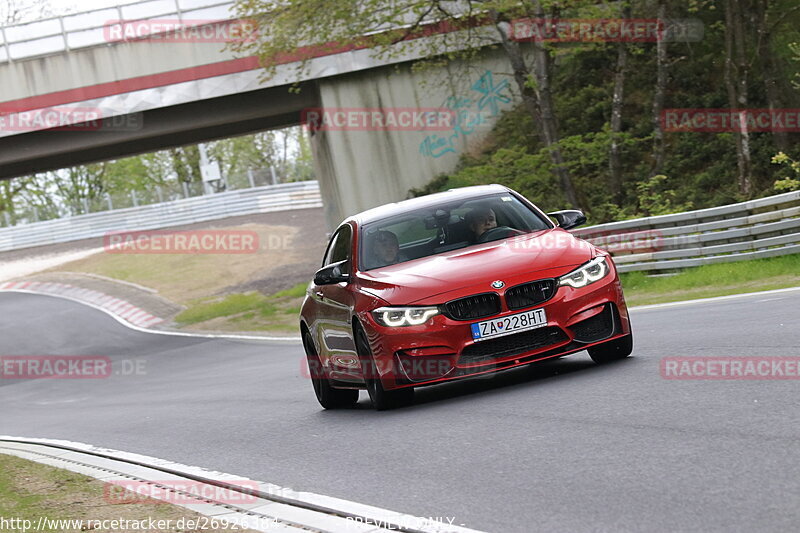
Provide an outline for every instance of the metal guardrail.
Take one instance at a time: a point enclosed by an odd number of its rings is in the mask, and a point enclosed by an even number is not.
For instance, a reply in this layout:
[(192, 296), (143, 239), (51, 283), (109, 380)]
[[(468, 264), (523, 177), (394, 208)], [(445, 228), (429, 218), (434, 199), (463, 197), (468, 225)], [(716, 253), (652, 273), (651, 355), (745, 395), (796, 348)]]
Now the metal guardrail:
[(164, 228), (237, 216), (306, 208), (323, 207), (317, 181), (307, 181), (274, 185), (221, 193), (132, 208), (88, 214), (0, 229), (0, 251), (5, 251), (99, 237), (113, 231), (134, 231)]
[[(708, 264), (800, 253), (800, 191), (708, 209), (617, 222), (578, 229), (573, 233), (611, 252), (620, 271), (666, 271)], [(76, 216), (0, 229), (0, 251), (4, 251), (100, 237), (109, 232), (125, 230), (134, 231), (164, 228), (236, 216), (323, 206), (317, 181), (307, 181), (259, 187), (125, 209)]]
[(120, 2), (122, 5), (69, 14), (60, 16), (7, 26), (0, 28), (0, 63), (68, 51), (74, 49), (112, 43), (106, 34), (108, 23), (122, 21), (130, 22), (142, 20), (165, 19), (174, 19), (189, 27), (215, 21), (227, 20), (233, 18), (230, 10), (234, 3), (230, 0), (146, 0), (133, 3)]
[(719, 207), (610, 223), (576, 230), (572, 233), (610, 251), (620, 272), (641, 271), (659, 272), (703, 265), (800, 253), (800, 190), (779, 195)]

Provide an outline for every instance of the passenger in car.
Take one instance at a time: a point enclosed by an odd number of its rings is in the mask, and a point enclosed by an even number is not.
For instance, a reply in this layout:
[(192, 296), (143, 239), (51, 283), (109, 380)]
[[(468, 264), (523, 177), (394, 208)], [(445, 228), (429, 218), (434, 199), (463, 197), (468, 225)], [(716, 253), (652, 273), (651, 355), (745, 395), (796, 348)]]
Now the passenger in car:
[(476, 207), (465, 215), (465, 220), (473, 234), (472, 242), (478, 242), (479, 238), (487, 231), (497, 227), (497, 222), (495, 213), (493, 209), (486, 207)]

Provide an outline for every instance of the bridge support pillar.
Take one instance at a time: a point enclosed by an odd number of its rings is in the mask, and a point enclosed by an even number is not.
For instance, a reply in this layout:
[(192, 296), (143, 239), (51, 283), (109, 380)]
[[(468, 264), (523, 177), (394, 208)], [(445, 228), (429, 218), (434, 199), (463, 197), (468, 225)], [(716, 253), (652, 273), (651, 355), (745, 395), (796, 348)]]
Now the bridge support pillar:
[(311, 139), (316, 174), (320, 184), (328, 225), (332, 230), (345, 217), (368, 208), (408, 198), (410, 189), (424, 186), (438, 175), (453, 171), (462, 155), (479, 150), (501, 112), (512, 107), (517, 100), (512, 91), (513, 85), (507, 60), (498, 51), (491, 51), (467, 65), (454, 61), (445, 68), (413, 71), (410, 64), (381, 68), (318, 80), (320, 104), (324, 111), (363, 111), (382, 110), (385, 115), (403, 110), (439, 110), (451, 117), (444, 121), (434, 121), (435, 127), (420, 129), (416, 127), (375, 129), (367, 132), (365, 127), (339, 127), (312, 132)]

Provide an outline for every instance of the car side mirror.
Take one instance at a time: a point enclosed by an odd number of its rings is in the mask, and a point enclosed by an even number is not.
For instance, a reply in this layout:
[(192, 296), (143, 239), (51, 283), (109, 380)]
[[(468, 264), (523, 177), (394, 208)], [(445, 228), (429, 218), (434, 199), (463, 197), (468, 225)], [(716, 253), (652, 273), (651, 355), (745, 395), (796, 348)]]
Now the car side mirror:
[(326, 285), (349, 281), (349, 274), (343, 272), (344, 267), (347, 265), (347, 260), (330, 264), (317, 271), (314, 277), (314, 283), (317, 285)]
[(571, 229), (586, 223), (587, 219), (585, 215), (579, 210), (563, 210), (561, 211), (547, 213), (547, 215), (556, 219), (559, 227), (566, 230)]

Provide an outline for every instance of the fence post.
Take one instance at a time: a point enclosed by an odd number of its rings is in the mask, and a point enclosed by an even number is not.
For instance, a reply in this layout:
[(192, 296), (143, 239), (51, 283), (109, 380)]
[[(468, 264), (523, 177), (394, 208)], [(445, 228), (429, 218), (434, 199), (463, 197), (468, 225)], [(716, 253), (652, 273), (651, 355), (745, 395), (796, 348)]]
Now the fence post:
[(189, 192), (188, 185), (186, 181), (181, 181), (182, 185), (184, 194), (184, 198), (189, 198)]
[(12, 226), (10, 217), (8, 211), (3, 211), (5, 222), (7, 227), (11, 227)]
[(133, 204), (134, 207), (138, 207), (138, 201), (135, 190), (132, 190), (131, 192), (131, 196)]
[(273, 166), (270, 166), (270, 170), (272, 179), (272, 184), (274, 185), (278, 183), (277, 176), (275, 170)]
[(108, 207), (109, 210), (113, 210), (113, 204), (112, 199), (109, 193), (107, 193), (105, 194)]
[(254, 188), (255, 187), (255, 183), (252, 169), (248, 167), (247, 173), (250, 186), (250, 188)]
[(37, 206), (33, 206), (34, 221), (37, 222), (39, 222), (39, 217), (38, 210)]
[(83, 197), (82, 200), (82, 205), (84, 210), (84, 214), (88, 214), (89, 212), (89, 206), (88, 199), (85, 197)]
[(156, 186), (156, 191), (159, 203), (164, 203), (162, 190), (160, 186)]

